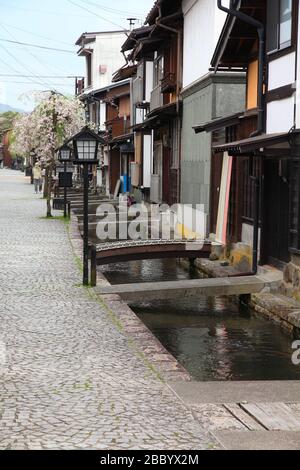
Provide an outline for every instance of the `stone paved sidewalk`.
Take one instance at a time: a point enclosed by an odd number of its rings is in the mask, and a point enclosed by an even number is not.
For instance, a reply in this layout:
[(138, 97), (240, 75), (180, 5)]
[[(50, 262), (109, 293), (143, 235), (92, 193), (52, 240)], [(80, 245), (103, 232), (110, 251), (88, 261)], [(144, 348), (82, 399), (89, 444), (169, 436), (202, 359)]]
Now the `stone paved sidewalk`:
[(65, 224), (59, 220), (44, 220), (45, 202), (33, 194), (33, 189), (21, 173), (0, 169), (0, 449), (203, 449), (216, 447), (213, 437), (206, 432), (168, 387), (161, 382), (130, 344), (126, 335), (122, 333), (98, 302), (92, 299), (86, 290), (81, 287), (81, 275), (72, 251)]

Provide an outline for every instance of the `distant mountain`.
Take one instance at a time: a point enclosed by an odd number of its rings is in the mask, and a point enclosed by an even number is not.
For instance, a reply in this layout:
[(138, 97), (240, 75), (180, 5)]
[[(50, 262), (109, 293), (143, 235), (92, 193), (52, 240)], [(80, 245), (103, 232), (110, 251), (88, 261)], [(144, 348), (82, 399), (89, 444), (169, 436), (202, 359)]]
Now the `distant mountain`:
[(9, 112), (9, 111), (14, 112), (18, 112), (23, 113), (24, 111), (24, 110), (16, 108), (14, 108), (8, 105), (0, 103), (0, 113)]

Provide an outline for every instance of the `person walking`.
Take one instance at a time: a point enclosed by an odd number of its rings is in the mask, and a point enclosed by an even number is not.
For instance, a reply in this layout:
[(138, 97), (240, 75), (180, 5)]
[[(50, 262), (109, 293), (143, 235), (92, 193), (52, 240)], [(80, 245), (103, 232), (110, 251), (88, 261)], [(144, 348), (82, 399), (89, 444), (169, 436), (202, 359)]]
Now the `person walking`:
[(35, 194), (39, 194), (38, 193), (40, 190), (41, 177), (42, 175), (40, 164), (38, 162), (34, 165), (33, 172), (33, 178)]

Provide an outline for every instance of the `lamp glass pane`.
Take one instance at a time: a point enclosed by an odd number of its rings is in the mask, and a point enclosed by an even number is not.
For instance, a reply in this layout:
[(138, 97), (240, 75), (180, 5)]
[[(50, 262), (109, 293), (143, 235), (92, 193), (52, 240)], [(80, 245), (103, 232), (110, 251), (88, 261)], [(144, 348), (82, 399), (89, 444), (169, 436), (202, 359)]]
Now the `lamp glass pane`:
[(95, 140), (78, 140), (77, 143), (78, 159), (81, 160), (93, 160), (97, 157), (95, 157), (96, 145), (97, 144)]
[(64, 150), (61, 150), (60, 153), (60, 158), (63, 160), (69, 160), (70, 158), (70, 150), (66, 150), (68, 149)]

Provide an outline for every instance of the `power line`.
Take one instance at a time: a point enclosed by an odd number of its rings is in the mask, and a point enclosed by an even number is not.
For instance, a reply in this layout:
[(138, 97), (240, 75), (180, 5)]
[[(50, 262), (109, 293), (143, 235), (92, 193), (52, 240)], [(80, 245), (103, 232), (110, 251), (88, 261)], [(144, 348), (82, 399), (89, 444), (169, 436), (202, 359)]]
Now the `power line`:
[[(26, 46), (22, 46), (22, 49), (26, 52), (32, 57), (45, 69), (53, 73), (53, 71), (51, 67), (50, 67), (41, 60), (41, 59), (31, 52), (31, 50)], [(13, 40), (17, 40), (16, 39), (14, 36), (4, 25), (0, 24), (0, 26)]]
[[(66, 76), (50, 75), (52, 76), (40, 75), (23, 75), (19, 73), (16, 69), (13, 69), (14, 71), (18, 73), (18, 75), (4, 74), (0, 73), (0, 77), (9, 77), (30, 78), (34, 77), (45, 78), (49, 78), (47, 79), (56, 78), (66, 78), (71, 79), (80, 78), (84, 78), (84, 77), (80, 75)], [(2, 62), (10, 68), (12, 68), (12, 67), (5, 63), (1, 57), (1, 62)], [(0, 45), (0, 47), (4, 47), (2, 46)]]
[[(17, 73), (19, 75), (12, 75), (14, 77), (19, 77), (20, 72), (12, 66), (3, 60), (2, 56), (1, 59), (1, 63), (3, 64), (11, 70)], [(0, 47), (3, 48), (8, 54), (8, 52), (0, 43)], [(36, 83), (35, 81), (31, 80), (32, 83)], [(41, 85), (43, 84), (41, 82), (37, 82)], [(6, 74), (4, 75), (7, 76), (11, 76), (7, 74)], [(32, 77), (27, 77), (30, 78)]]
[(14, 29), (31, 35), (42, 39), (58, 43), (63, 44), (70, 46), (73, 46), (73, 44), (54, 39), (47, 36), (37, 34), (27, 30), (5, 23), (0, 23), (3, 25)]
[[(35, 83), (38, 84), (40, 84), (40, 82), (36, 82), (32, 81), (30, 82), (20, 81), (16, 81), (4, 80), (0, 79), (0, 83), (6, 83), (11, 84), (9, 83), (16, 84), (26, 84), (31, 85)], [(58, 84), (52, 84), (53, 86), (69, 88), (73, 87), (73, 84), (70, 84), (68, 85), (64, 83), (65, 84), (61, 84), (57, 83)]]
[[(45, 63), (41, 58), (36, 56), (27, 46), (22, 46), (23, 50), (27, 52), (29, 54), (46, 70), (51, 73), (53, 73), (54, 69), (59, 70), (59, 68), (48, 65), (48, 63)], [(0, 23), (0, 27), (14, 40), (18, 40), (17, 39), (4, 25)]]
[[(45, 11), (34, 9), (30, 9), (12, 5), (8, 4), (5, 4), (5, 6), (2, 2), (1, 7), (9, 8), (13, 8), (14, 10), (18, 10), (28, 12), (35, 13), (43, 15), (53, 15), (61, 17), (64, 13), (60, 12)], [(79, 18), (77, 17), (83, 18), (83, 17), (79, 15), (69, 14), (68, 12), (68, 17), (74, 17)], [(85, 18), (90, 18), (86, 16)]]
[(127, 29), (120, 25), (111, 21), (108, 19), (94, 12), (83, 6), (78, 4), (71, 0), (67, 0), (67, 2), (93, 15), (94, 16), (96, 16), (105, 21), (119, 28), (120, 28), (126, 32), (127, 32)]
[[(4, 74), (3, 76), (13, 77), (17, 77), (21, 76), (19, 75), (20, 72), (12, 66), (3, 60), (2, 56), (1, 58), (1, 64), (3, 64), (10, 69), (15, 72), (19, 74), (18, 75), (12, 75)], [(1, 44), (0, 46), (1, 48)], [(0, 75), (1, 77), (1, 73)]]
[[(133, 15), (132, 11), (124, 10), (117, 9), (108, 7), (104, 5), (88, 0), (81, 0), (82, 2), (96, 7), (97, 8), (101, 8), (101, 9), (110, 13), (121, 15)], [(139, 19), (142, 19), (142, 16), (140, 16)], [(133, 14), (136, 15), (136, 13)]]
[(29, 72), (31, 74), (33, 74), (33, 78), (34, 78), (40, 82), (40, 85), (45, 86), (46, 84), (47, 88), (49, 85), (50, 84), (44, 81), (39, 77), (35, 74), (34, 75), (31, 69), (30, 69), (25, 65), (9, 51), (2, 45), (0, 43), (0, 47), (11, 57), (23, 68)]
[(0, 41), (2, 41), (19, 45), (23, 45), (25, 46), (32, 47), (49, 50), (57, 52), (61, 52), (75, 54), (75, 52), (74, 51), (62, 49), (54, 48), (49, 47), (35, 44), (21, 42), (19, 41), (15, 41), (2, 38), (0, 38)]

